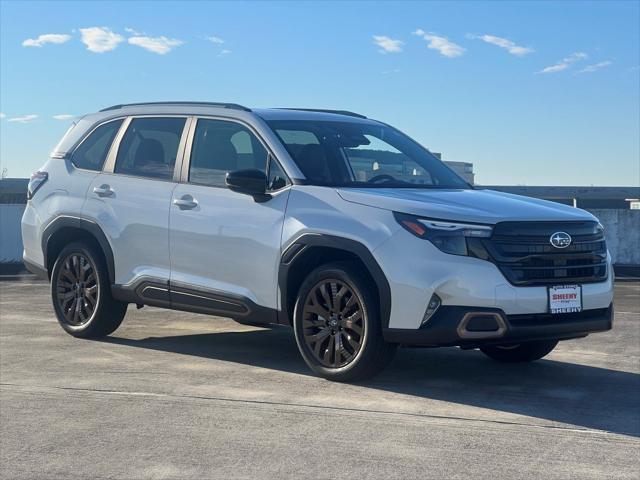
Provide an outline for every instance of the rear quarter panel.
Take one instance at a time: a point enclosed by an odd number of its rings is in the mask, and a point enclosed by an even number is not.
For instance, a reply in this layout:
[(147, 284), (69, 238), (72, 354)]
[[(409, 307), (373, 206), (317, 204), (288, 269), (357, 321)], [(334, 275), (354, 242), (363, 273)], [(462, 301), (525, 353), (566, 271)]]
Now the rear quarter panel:
[(40, 266), (44, 266), (44, 253), (42, 249), (42, 235), (45, 229), (57, 218), (62, 216), (81, 217), (86, 197), (87, 189), (98, 172), (78, 169), (73, 166), (69, 160), (59, 159), (50, 159), (39, 169), (48, 172), (49, 178), (36, 193), (33, 199), (28, 201), (22, 219), (22, 233), (25, 259)]

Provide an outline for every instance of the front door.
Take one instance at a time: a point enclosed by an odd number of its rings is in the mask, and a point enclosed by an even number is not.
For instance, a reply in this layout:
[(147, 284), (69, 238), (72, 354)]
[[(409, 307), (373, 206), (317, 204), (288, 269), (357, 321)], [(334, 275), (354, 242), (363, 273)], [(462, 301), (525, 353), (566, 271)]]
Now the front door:
[[(277, 277), (281, 251), (280, 246), (286, 204), (289, 193), (288, 182), (274, 159), (268, 167), (270, 156), (261, 140), (246, 126), (234, 121), (199, 118), (188, 143), (192, 146), (185, 156), (183, 180), (174, 190), (170, 214), (171, 288), (172, 305), (177, 308), (184, 306), (194, 310), (236, 317), (269, 317), (256, 320), (274, 321), (278, 302)], [(270, 200), (258, 202), (251, 196), (231, 191), (225, 186), (225, 176), (230, 171), (248, 168), (269, 169), (272, 189)]]

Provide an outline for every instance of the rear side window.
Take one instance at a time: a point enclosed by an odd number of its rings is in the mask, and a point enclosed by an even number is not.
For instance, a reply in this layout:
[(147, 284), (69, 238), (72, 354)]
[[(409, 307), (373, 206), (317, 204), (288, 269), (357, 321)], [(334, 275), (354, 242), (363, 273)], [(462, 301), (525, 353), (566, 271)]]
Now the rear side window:
[(175, 163), (180, 140), (185, 124), (186, 118), (137, 118), (132, 120), (120, 143), (114, 169), (115, 173), (166, 180), (171, 180), (173, 176)]
[(76, 149), (72, 156), (71, 162), (78, 168), (97, 171), (101, 170), (111, 145), (123, 121), (124, 120), (120, 119), (102, 125), (96, 128)]
[(226, 187), (225, 180), (227, 172), (243, 169), (258, 169), (266, 173), (267, 163), (267, 152), (255, 135), (243, 125), (233, 122), (204, 119), (199, 119), (194, 136), (190, 163), (189, 182), (211, 186)]

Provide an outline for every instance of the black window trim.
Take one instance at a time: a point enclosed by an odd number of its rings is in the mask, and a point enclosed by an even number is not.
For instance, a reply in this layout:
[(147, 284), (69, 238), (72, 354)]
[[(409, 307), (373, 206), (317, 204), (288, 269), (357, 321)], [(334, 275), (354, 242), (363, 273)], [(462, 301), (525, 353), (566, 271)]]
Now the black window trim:
[(286, 177), (287, 183), (284, 187), (276, 190), (267, 190), (271, 193), (277, 193), (292, 186), (293, 182), (280, 162), (270, 146), (252, 125), (240, 119), (214, 115), (193, 115), (186, 142), (182, 159), (182, 165), (179, 176), (179, 183), (194, 185), (211, 188), (229, 189), (225, 186), (221, 186), (205, 184), (189, 181), (189, 173), (193, 143), (197, 126), (198, 120), (214, 120), (237, 123), (248, 129), (256, 138), (260, 142), (267, 153), (267, 161), (265, 167), (265, 174), (268, 178), (270, 159), (276, 162)]
[[(122, 117), (111, 118), (95, 125), (82, 136), (82, 137), (69, 152), (65, 156), (60, 158), (68, 159), (75, 169), (85, 172), (101, 173), (104, 170), (110, 157), (111, 152), (119, 138), (120, 133), (124, 125), (127, 124), (127, 117), (121, 116)], [(96, 170), (88, 169), (80, 167), (74, 162), (74, 157), (77, 151), (84, 142), (99, 128), (103, 126), (116, 121), (122, 121), (121, 125), (112, 140), (104, 160), (100, 169)]]
[[(294, 184), (288, 176), (281, 164), (273, 154), (268, 153), (267, 160), (267, 168), (266, 172), (267, 182), (267, 192), (272, 193), (276, 193), (281, 191), (292, 186)], [(275, 162), (285, 177), (286, 183), (283, 187), (276, 189), (271, 189), (268, 184), (271, 172), (271, 168), (272, 162)]]

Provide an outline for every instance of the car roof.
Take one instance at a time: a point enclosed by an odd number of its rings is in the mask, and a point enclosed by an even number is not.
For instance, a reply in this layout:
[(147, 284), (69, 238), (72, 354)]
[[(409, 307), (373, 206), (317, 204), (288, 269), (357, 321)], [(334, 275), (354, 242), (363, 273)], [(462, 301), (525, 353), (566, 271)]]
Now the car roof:
[(224, 114), (224, 116), (234, 116), (243, 117), (241, 111), (256, 115), (266, 120), (312, 120), (339, 121), (360, 119), (361, 120), (368, 120), (366, 116), (351, 111), (343, 110), (306, 108), (270, 108), (252, 109), (236, 103), (213, 102), (177, 101), (151, 102), (114, 105), (103, 109), (93, 115), (104, 117), (141, 114), (185, 114), (189, 115), (218, 114)]
[(341, 110), (294, 108), (276, 108), (252, 109), (233, 103), (216, 102), (171, 101), (167, 102), (154, 102), (123, 104), (114, 105), (84, 116), (78, 119), (54, 149), (51, 155), (62, 156), (73, 148), (85, 135), (99, 124), (114, 119), (127, 116), (142, 115), (208, 115), (233, 118), (248, 121), (257, 117), (265, 121), (276, 120), (296, 120), (335, 121), (374, 124), (380, 124), (357, 113)]
[(362, 115), (352, 112), (340, 110), (318, 109), (294, 108), (269, 108), (265, 109), (254, 109), (251, 111), (265, 120), (294, 120), (341, 121), (345, 121), (361, 123), (373, 123), (373, 121)]

